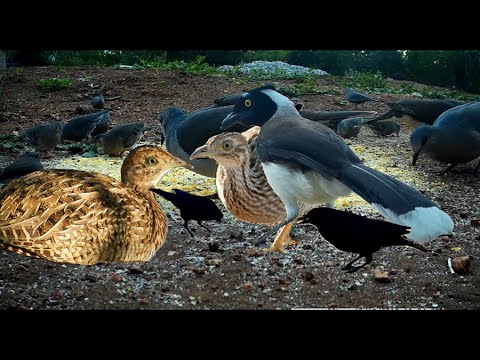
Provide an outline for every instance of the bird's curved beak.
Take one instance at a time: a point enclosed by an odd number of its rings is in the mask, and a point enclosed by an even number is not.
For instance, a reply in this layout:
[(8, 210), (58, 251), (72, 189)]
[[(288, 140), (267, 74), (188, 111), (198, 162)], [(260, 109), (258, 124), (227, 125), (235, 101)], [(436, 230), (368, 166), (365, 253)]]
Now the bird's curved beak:
[(187, 162), (180, 159), (177, 159), (177, 166), (179, 167), (183, 167), (187, 169), (192, 170), (194, 169), (194, 166), (189, 163), (187, 163)]
[(190, 156), (190, 158), (191, 160), (203, 158), (208, 158), (204, 155), (208, 154), (208, 146), (206, 145), (205, 145), (198, 147)]
[(415, 166), (419, 156), (422, 149), (422, 146), (418, 151), (413, 154), (412, 165), (413, 166)]
[(303, 217), (298, 218), (296, 222), (298, 224), (305, 224), (308, 220), (305, 216), (301, 216)]
[(232, 113), (228, 114), (222, 122), (220, 129), (223, 130), (227, 129), (239, 122), (240, 122), (240, 114), (238, 113), (230, 112)]

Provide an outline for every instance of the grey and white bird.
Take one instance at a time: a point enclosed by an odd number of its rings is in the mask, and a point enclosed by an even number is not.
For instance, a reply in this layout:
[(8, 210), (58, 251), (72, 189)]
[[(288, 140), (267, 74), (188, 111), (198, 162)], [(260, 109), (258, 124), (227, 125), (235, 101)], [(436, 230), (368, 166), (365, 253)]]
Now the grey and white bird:
[(91, 106), (95, 109), (100, 110), (104, 108), (105, 106), (105, 99), (103, 94), (101, 93), (95, 93), (91, 100)]
[(344, 138), (348, 138), (353, 137), (358, 135), (361, 129), (361, 127), (365, 120), (362, 118), (349, 118), (341, 121), (338, 125), (337, 130), (337, 134)]
[(17, 178), (38, 170), (43, 170), (44, 168), (40, 161), (37, 153), (26, 152), (20, 156), (17, 160), (6, 166), (0, 174), (0, 184), (7, 184), (11, 181)]
[(123, 152), (131, 150), (143, 137), (144, 133), (152, 129), (151, 127), (147, 127), (144, 122), (134, 122), (115, 126), (107, 132), (99, 135), (95, 137), (94, 142), (96, 147), (101, 147), (105, 153), (111, 156), (120, 156)]
[(87, 138), (94, 130), (100, 121), (102, 115), (110, 110), (103, 111), (81, 116), (71, 119), (64, 125), (62, 135), (63, 140), (80, 141)]
[(381, 102), (380, 100), (372, 98), (364, 94), (357, 92), (350, 88), (345, 88), (344, 91), (344, 95), (345, 97), (349, 102), (357, 104), (366, 102), (371, 101), (377, 102)]
[[(410, 142), (413, 153), (412, 165), (415, 165), (420, 155), (424, 154), (433, 159), (442, 162), (451, 164), (439, 174), (446, 173), (458, 164), (470, 162), (480, 156), (480, 102), (473, 102), (453, 108), (442, 113), (432, 125), (424, 125), (414, 130), (410, 137)], [(480, 169), (480, 161), (475, 169), (475, 173), (479, 175)]]
[(336, 133), (323, 125), (303, 118), (295, 108), (290, 100), (277, 92), (273, 86), (264, 86), (243, 94), (233, 110), (222, 122), (222, 129), (226, 129), (237, 123), (245, 125), (257, 125), (262, 127), (257, 141), (257, 154), (269, 183), (274, 191), (282, 201), (286, 210), (286, 219), (261, 237), (258, 242), (263, 241), (281, 227), (293, 221), (299, 215), (299, 203), (314, 205), (326, 204), (331, 207), (338, 197), (349, 195), (353, 191), (375, 207), (385, 218), (391, 222), (410, 227), (409, 239), (419, 242), (429, 241), (443, 234), (450, 234), (454, 227), (453, 220), (434, 203), (414, 188), (388, 175), (364, 165), (358, 157)]
[(54, 121), (48, 124), (37, 125), (31, 128), (27, 129), (21, 137), (26, 139), (30, 145), (34, 147), (36, 151), (47, 152), (52, 150), (60, 143), (62, 135), (62, 130), (64, 126), (61, 122)]
[(427, 99), (407, 99), (399, 101), (386, 103), (390, 109), (384, 113), (379, 115), (374, 120), (380, 120), (405, 117), (431, 125), (442, 113), (454, 107), (459, 106), (465, 103), (453, 100)]
[[(222, 132), (220, 126), (223, 120), (233, 109), (233, 105), (219, 107), (198, 109), (188, 114), (180, 108), (173, 106), (167, 108), (160, 113), (159, 120), (164, 132), (166, 149), (171, 154), (189, 163), (194, 167), (193, 171), (204, 176), (215, 178), (217, 169), (217, 163), (211, 159), (199, 159), (191, 160), (190, 155), (199, 147), (205, 144), (209, 138)], [(249, 128), (238, 124), (228, 131), (241, 132)]]

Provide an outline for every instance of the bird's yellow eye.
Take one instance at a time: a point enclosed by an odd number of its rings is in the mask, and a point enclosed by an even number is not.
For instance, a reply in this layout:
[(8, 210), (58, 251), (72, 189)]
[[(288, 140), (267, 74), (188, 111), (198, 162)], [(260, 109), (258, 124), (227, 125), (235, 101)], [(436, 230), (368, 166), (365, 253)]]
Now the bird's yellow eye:
[(244, 103), (246, 107), (250, 107), (252, 105), (252, 101), (250, 99), (246, 99), (244, 102)]
[(223, 143), (223, 149), (225, 150), (229, 150), (231, 149), (233, 145), (231, 141), (227, 141)]
[(158, 160), (154, 157), (147, 157), (145, 161), (146, 164), (152, 166), (150, 165), (154, 165), (158, 163)]

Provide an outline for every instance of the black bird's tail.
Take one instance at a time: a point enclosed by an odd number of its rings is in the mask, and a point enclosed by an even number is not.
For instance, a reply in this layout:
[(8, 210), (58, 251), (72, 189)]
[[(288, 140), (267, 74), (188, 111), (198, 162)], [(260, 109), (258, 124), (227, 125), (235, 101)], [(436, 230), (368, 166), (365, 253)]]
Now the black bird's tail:
[(414, 188), (388, 175), (373, 169), (361, 163), (352, 163), (341, 169), (338, 179), (345, 185), (375, 207), (383, 216), (391, 222), (407, 226), (411, 228), (411, 232), (406, 236), (414, 241), (423, 242), (430, 241), (441, 235), (450, 233), (455, 225), (449, 215), (439, 209), (437, 205), (427, 198)]

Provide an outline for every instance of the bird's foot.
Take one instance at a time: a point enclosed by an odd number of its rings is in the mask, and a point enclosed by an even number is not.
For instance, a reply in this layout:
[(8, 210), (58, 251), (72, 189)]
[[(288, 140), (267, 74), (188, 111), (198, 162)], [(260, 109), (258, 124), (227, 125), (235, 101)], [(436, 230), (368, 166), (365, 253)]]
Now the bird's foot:
[(363, 266), (346, 266), (344, 267), (340, 268), (348, 273), (352, 273), (357, 271)]
[(283, 244), (286, 245), (292, 245), (290, 246), (296, 245), (300, 242), (295, 240), (294, 240), (289, 236), (283, 240)]
[(261, 250), (266, 253), (271, 252), (278, 252), (283, 253), (285, 250), (282, 243), (278, 242), (274, 242), (270, 248), (266, 248)]

